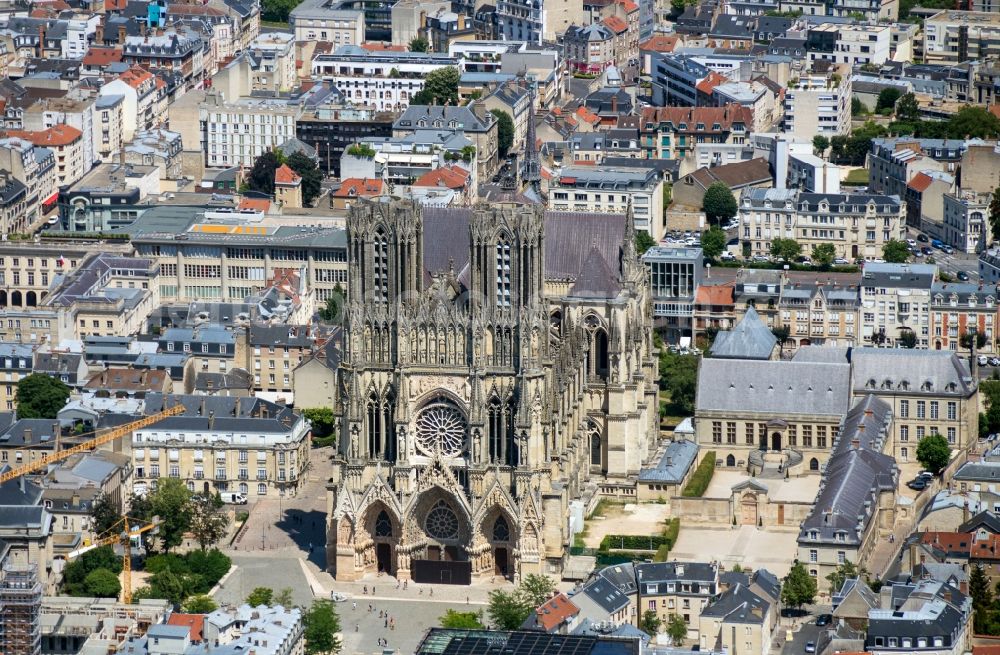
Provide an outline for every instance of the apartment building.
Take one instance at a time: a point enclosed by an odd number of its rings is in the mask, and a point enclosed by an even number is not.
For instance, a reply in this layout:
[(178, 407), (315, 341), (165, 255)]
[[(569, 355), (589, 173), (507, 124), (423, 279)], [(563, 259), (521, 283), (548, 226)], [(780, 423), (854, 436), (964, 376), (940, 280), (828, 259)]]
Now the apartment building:
[(923, 39), (923, 53), (925, 64), (958, 64), (970, 61), (984, 61), (988, 58), (1000, 55), (1000, 14), (987, 12), (944, 10), (924, 20)]
[(838, 257), (869, 260), (881, 258), (883, 245), (890, 240), (903, 238), (905, 231), (905, 206), (897, 197), (869, 194), (827, 194), (802, 192), (785, 189), (748, 189), (741, 195), (739, 214), (741, 240), (748, 245), (753, 255), (769, 255), (772, 240), (776, 238), (796, 239), (807, 256), (814, 246), (831, 242), (836, 248)]
[(342, 229), (325, 227), (301, 227), (294, 225), (261, 224), (262, 217), (217, 213), (185, 207), (160, 206), (146, 211), (129, 229), (138, 256), (153, 258), (160, 266), (160, 296), (162, 302), (188, 302), (196, 300), (240, 301), (264, 289), (268, 279), (275, 279), (276, 269), (292, 267), (305, 269), (306, 285), (315, 291), (317, 304), (325, 303), (339, 284), (343, 287), (347, 281), (346, 238)]
[(581, 27), (574, 25), (567, 29), (563, 37), (565, 49), (565, 58), (567, 65), (573, 73), (600, 74), (610, 66), (618, 65), (617, 58), (616, 35), (611, 28), (601, 23), (595, 23)]
[(313, 341), (310, 334), (308, 326), (280, 325), (271, 326), (253, 325), (248, 330), (248, 345), (245, 351), (248, 359), (244, 368), (253, 374), (254, 396), (273, 399), (283, 398), (286, 403), (293, 404), (293, 372), (305, 358), (311, 354)]
[(282, 92), (290, 91), (297, 83), (295, 47), (293, 35), (276, 32), (272, 32), (255, 38), (246, 55), (254, 60), (252, 83), (254, 89)]
[(95, 137), (95, 100), (90, 97), (78, 98), (64, 97), (60, 98), (45, 98), (24, 109), (22, 113), (22, 126), (23, 130), (38, 131), (47, 130), (58, 126), (65, 125), (75, 128), (81, 133), (81, 155), (83, 163), (88, 167), (98, 158)]
[(0, 406), (9, 412), (17, 408), (15, 398), (18, 380), (32, 373), (33, 367), (33, 346), (15, 343), (0, 342)]
[(820, 60), (846, 64), (852, 68), (869, 64), (880, 65), (890, 59), (892, 26), (885, 24), (832, 24), (828, 23), (809, 28), (806, 35), (806, 45), (810, 63)]
[(95, 99), (94, 140), (97, 160), (107, 163), (113, 161), (124, 144), (124, 115), (125, 97), (120, 95), (100, 95)]
[(653, 611), (665, 626), (673, 615), (679, 615), (688, 627), (688, 639), (699, 640), (699, 617), (719, 591), (719, 568), (713, 563), (687, 562), (636, 563), (635, 572), (637, 587), (636, 605), (638, 610), (636, 617), (637, 623), (647, 611)]
[(927, 348), (929, 344), (931, 288), (937, 280), (937, 265), (919, 264), (886, 264), (869, 263), (864, 267), (862, 280), (861, 311), (862, 339), (865, 344), (892, 346), (898, 342), (904, 332), (913, 331), (917, 337), (917, 346)]
[(100, 96), (122, 96), (124, 100), (122, 115), (123, 120), (122, 131), (124, 141), (131, 141), (137, 131), (149, 130), (162, 124), (166, 118), (168, 101), (166, 84), (140, 66), (133, 66), (113, 80), (100, 87)]
[(92, 161), (85, 161), (84, 154), (84, 143), (83, 134), (80, 130), (69, 125), (57, 125), (50, 128), (36, 131), (30, 130), (6, 130), (5, 136), (11, 138), (22, 139), (31, 143), (36, 147), (45, 148), (53, 152), (55, 159), (55, 177), (57, 185), (61, 186), (71, 184), (81, 178), (91, 167)]
[[(7, 309), (26, 308), (34, 308), (42, 305), (57, 277), (67, 275), (77, 267), (89, 254), (92, 249), (85, 247), (63, 247), (29, 243), (19, 243), (15, 245), (9, 242), (0, 245), (0, 307)], [(125, 253), (127, 246), (109, 245), (105, 249), (110, 253)]]
[(183, 480), (189, 490), (205, 493), (233, 491), (257, 498), (297, 495), (309, 462), (311, 439), (308, 420), (287, 407), (257, 398), (213, 396), (165, 395), (152, 393), (147, 396), (144, 411), (148, 416), (180, 403), (186, 408), (182, 414), (164, 418), (150, 426), (132, 432), (133, 492), (141, 495), (155, 488), (159, 479), (168, 477)]
[(693, 338), (693, 320), (696, 297), (704, 275), (704, 256), (701, 248), (690, 248), (655, 246), (643, 253), (642, 260), (650, 272), (650, 290), (656, 327), (667, 344), (680, 344), (682, 337)]
[(56, 161), (54, 151), (44, 147), (36, 148), (33, 143), (25, 139), (8, 137), (1, 137), (0, 142), (0, 169), (10, 171), (15, 178), (27, 187), (24, 214), (20, 216), (9, 225), (2, 226), (8, 233), (26, 231), (57, 203), (58, 195), (58, 188), (56, 176)]
[(804, 74), (798, 78), (790, 80), (784, 98), (784, 116), (782, 124), (782, 131), (795, 137), (810, 140), (817, 134), (829, 137), (849, 134), (851, 125), (851, 110), (852, 88), (850, 67), (840, 64), (837, 68), (824, 72), (814, 72)]
[(168, 71), (186, 82), (200, 83), (204, 75), (204, 46), (200, 37), (192, 31), (185, 30), (181, 32), (172, 29), (164, 33), (161, 29), (152, 34), (126, 37), (123, 44), (123, 62), (127, 64)]
[(293, 30), (296, 42), (322, 41), (333, 44), (335, 48), (344, 45), (361, 45), (365, 39), (365, 18), (363, 10), (344, 8), (339, 0), (308, 0), (299, 4), (290, 12), (289, 23)]
[(565, 166), (559, 176), (550, 180), (548, 207), (555, 211), (589, 212), (596, 213), (625, 213), (631, 210), (636, 230), (647, 232), (656, 241), (664, 235), (663, 208), (663, 179), (654, 168), (634, 168), (599, 166), (592, 167)]
[(182, 354), (191, 358), (193, 368), (196, 373), (225, 373), (245, 365), (245, 339), (238, 338), (234, 332), (214, 323), (208, 323), (192, 327), (173, 327), (163, 330), (157, 340), (157, 352), (169, 354)]
[(683, 159), (693, 154), (698, 144), (746, 144), (747, 135), (753, 128), (753, 110), (734, 103), (722, 107), (651, 107), (643, 108), (639, 124), (640, 144), (646, 159)]
[(393, 122), (393, 136), (397, 138), (417, 136), (428, 131), (442, 133), (445, 138), (453, 135), (467, 138), (475, 148), (475, 171), (478, 180), (490, 180), (499, 168), (498, 141), (498, 120), (487, 108), (483, 102), (477, 100), (468, 105), (460, 107), (442, 106), (410, 106)]
[(447, 67), (458, 67), (459, 60), (443, 53), (398, 52), (394, 51), (369, 51), (357, 46), (341, 46), (335, 53), (316, 56), (312, 62), (311, 71), (314, 78), (330, 81), (343, 95), (346, 100), (382, 111), (401, 111), (407, 108), (413, 96), (423, 90), (425, 77), (432, 71)]
[(943, 228), (942, 241), (962, 252), (974, 254), (979, 252), (982, 239), (985, 233), (989, 240), (987, 218), (992, 194), (963, 189), (953, 193), (945, 193), (943, 197)]
[(351, 107), (344, 103), (330, 102), (306, 108), (303, 114), (299, 116), (296, 125), (297, 138), (316, 149), (320, 168), (336, 177), (341, 177), (340, 161), (345, 149), (352, 144), (368, 138), (390, 137), (392, 133), (393, 114), (363, 107), (359, 108)]
[(867, 162), (869, 173), (869, 191), (906, 198), (908, 184), (920, 171), (937, 171), (947, 173), (955, 173), (967, 149), (966, 140), (919, 139), (903, 137), (873, 139)]
[(848, 283), (829, 283), (818, 280), (814, 282), (799, 281), (784, 283), (779, 302), (780, 324), (789, 329), (789, 339), (781, 348), (787, 352), (803, 346), (816, 345), (830, 345), (853, 346), (857, 341), (859, 330), (859, 285)]
[(243, 166), (250, 168), (261, 154), (271, 151), (296, 136), (296, 120), (301, 111), (299, 104), (283, 98), (243, 97), (229, 101), (214, 89), (208, 91), (199, 106), (199, 117), (202, 133), (202, 147), (206, 165), (210, 167), (230, 167)]
[(939, 283), (932, 285), (930, 316), (930, 347), (936, 350), (968, 350), (971, 343), (970, 333), (974, 331), (985, 339), (982, 347), (977, 347), (977, 353), (992, 354), (996, 352), (997, 301), (995, 288), (984, 288), (974, 283)]

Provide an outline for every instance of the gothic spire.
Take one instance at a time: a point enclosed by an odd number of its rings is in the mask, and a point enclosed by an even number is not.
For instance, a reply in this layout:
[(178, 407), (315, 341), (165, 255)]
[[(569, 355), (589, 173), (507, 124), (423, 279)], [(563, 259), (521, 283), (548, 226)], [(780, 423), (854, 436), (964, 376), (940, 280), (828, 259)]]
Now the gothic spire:
[(537, 147), (537, 141), (535, 121), (535, 107), (537, 91), (537, 82), (532, 79), (529, 83), (529, 95), (530, 99), (522, 175), (522, 182), (536, 192), (537, 197), (541, 197), (540, 183), (541, 179), (539, 157)]

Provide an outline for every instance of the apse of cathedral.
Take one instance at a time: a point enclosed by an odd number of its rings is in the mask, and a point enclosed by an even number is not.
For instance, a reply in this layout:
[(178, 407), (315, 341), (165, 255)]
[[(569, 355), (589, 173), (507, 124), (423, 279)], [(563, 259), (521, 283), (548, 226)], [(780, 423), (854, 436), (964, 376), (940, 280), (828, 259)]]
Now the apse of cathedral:
[(632, 215), (550, 212), (537, 205), (497, 204), (463, 208), (430, 208), (397, 199), (355, 203), (347, 218), (349, 285), (336, 407), (340, 434), (335, 474), (328, 488), (328, 563), (337, 580), (353, 580), (373, 571), (425, 582), (467, 583), (474, 580), (559, 572), (568, 553), (570, 502), (602, 493), (630, 495), (640, 467), (655, 446), (657, 407), (649, 293), (644, 270), (635, 252)]

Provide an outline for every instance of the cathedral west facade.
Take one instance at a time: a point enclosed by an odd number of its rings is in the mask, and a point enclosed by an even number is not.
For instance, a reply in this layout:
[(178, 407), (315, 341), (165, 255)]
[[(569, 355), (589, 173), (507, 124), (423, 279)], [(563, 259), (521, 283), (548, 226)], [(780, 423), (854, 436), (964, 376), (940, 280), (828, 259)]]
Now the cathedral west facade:
[(464, 583), (477, 579), (560, 572), (569, 544), (569, 501), (601, 489), (632, 488), (640, 467), (655, 446), (657, 416), (656, 371), (646, 277), (634, 249), (631, 216), (547, 212), (535, 205), (506, 204), (460, 208), (422, 208), (403, 199), (355, 203), (347, 218), (349, 281), (337, 406), (340, 438), (337, 467), (328, 491), (327, 562), (337, 580), (351, 580), (376, 571), (419, 581)]

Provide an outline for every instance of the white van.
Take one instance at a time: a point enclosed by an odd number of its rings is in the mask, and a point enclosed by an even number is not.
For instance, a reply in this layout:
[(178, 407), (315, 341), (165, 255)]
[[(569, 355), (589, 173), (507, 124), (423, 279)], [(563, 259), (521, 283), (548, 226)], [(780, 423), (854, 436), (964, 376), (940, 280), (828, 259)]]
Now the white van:
[(247, 504), (247, 497), (244, 493), (230, 492), (220, 492), (220, 495), (223, 502), (229, 504), (242, 505)]

